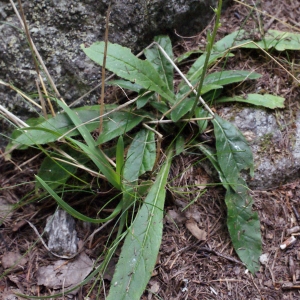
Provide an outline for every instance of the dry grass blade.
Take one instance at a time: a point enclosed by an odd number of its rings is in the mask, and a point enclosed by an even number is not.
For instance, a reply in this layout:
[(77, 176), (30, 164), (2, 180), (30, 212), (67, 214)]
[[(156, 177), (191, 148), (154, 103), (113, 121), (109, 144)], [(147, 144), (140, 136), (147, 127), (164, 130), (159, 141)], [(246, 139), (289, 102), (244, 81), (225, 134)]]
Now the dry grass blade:
[[(297, 31), (300, 31), (300, 29), (285, 22), (281, 20), (281, 19), (269, 14), (264, 11), (260, 10), (256, 8), (255, 9), (256, 11), (273, 19), (282, 24), (284, 24), (284, 25)], [(243, 2), (238, 0), (234, 0), (235, 2), (240, 4), (251, 9), (253, 9), (253, 7)]]
[(5, 108), (1, 105), (0, 106), (0, 113), (1, 113), (6, 117), (9, 119), (20, 128), (29, 127), (26, 123), (16, 116), (10, 112)]
[(7, 83), (0, 79), (0, 84), (5, 86), (13, 90), (24, 98), (29, 102), (34, 105), (40, 109), (42, 109), (42, 106), (37, 103), (30, 98), (24, 93), (12, 85)]
[[(23, 19), (20, 15), (15, 5), (12, 0), (10, 0), (10, 2), (18, 18), (23, 30), (24, 30), (26, 35), (28, 39), (28, 41), (31, 47), (31, 49), (34, 53), (35, 54), (34, 59), (34, 63), (36, 64), (35, 56), (37, 58), (42, 67), (42, 68), (46, 74), (51, 86), (55, 92), (59, 99), (60, 98), (64, 103), (64, 101), (61, 97), (52, 78), (45, 65), (37, 49), (30, 36), (27, 26), (26, 25), (24, 12), (22, 15), (23, 15)], [(22, 10), (22, 5), (20, 1), (21, 0), (18, 0), (21, 8)], [(37, 66), (37, 74), (39, 74), (39, 69)], [(26, 29), (27, 27), (27, 31)]]
[(254, 41), (250, 41), (243, 44), (238, 45), (230, 48), (229, 51), (233, 50), (234, 49), (238, 49), (248, 44), (252, 43), (259, 49), (263, 52), (271, 59), (281, 68), (288, 74), (299, 84), (300, 84), (300, 80), (296, 77), (289, 71), (279, 62), (271, 55), (265, 50), (256, 43)]

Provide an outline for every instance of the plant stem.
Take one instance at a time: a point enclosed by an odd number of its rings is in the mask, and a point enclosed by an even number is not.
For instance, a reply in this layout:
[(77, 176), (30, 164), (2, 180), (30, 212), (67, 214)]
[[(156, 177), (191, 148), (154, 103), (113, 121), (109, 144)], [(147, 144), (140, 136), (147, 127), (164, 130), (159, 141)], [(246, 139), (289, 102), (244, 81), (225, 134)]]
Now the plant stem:
[(217, 9), (215, 10), (216, 14), (216, 19), (215, 24), (212, 35), (209, 37), (208, 42), (206, 49), (206, 56), (200, 81), (198, 86), (196, 99), (190, 113), (190, 116), (194, 115), (194, 113), (195, 109), (198, 104), (198, 100), (201, 95), (201, 92), (203, 84), (205, 78), (205, 74), (207, 70), (208, 66), (208, 64), (212, 48), (215, 40), (216, 34), (220, 24), (219, 22), (220, 20), (222, 5), (222, 0), (219, 0)]

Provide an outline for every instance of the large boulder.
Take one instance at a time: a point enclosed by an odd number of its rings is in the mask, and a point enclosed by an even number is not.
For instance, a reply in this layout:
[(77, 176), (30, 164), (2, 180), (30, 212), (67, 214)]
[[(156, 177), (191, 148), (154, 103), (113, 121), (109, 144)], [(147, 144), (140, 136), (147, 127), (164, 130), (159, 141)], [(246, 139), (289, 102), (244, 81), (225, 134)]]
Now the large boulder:
[[(59, 0), (28, 0), (23, 2), (23, 6), (31, 36), (47, 67), (61, 95), (68, 103), (72, 102), (95, 86), (100, 80), (100, 68), (87, 58), (80, 48), (81, 43), (87, 44), (104, 39), (106, 18), (106, 14), (109, 2), (113, 1), (109, 23), (109, 41), (131, 48), (136, 53), (152, 42), (154, 36), (160, 34), (169, 34), (174, 37), (175, 29), (178, 34), (190, 36), (203, 29), (211, 19), (213, 15), (212, 7), (217, 6), (217, 1), (199, 0), (150, 0), (124, 0), (118, 1), (98, 0), (67, 1)], [(1, 38), (0, 43), (0, 80), (11, 83), (26, 93), (36, 93), (35, 78), (36, 74), (31, 53), (25, 35), (20, 29), (20, 24), (10, 2), (0, 0), (0, 16), (5, 22), (0, 25)], [(7, 108), (15, 114), (25, 118), (29, 116), (29, 112), (36, 108), (30, 108), (26, 102), (12, 90), (0, 85), (0, 104)], [(95, 93), (89, 95), (84, 101), (95, 103), (99, 94)], [(0, 136), (0, 147), (4, 141)], [(36, 95), (32, 95), (33, 99), (38, 99)]]

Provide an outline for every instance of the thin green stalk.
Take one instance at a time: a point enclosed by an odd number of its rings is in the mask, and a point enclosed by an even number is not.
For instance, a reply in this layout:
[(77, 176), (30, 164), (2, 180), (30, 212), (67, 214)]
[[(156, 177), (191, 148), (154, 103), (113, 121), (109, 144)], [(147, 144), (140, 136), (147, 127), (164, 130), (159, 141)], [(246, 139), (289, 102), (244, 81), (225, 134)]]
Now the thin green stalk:
[(207, 70), (209, 60), (211, 52), (215, 39), (217, 31), (220, 26), (220, 20), (222, 5), (222, 0), (219, 0), (218, 7), (214, 10), (216, 14), (216, 19), (215, 24), (212, 35), (208, 34), (208, 43), (206, 49), (206, 58), (204, 63), (203, 70), (200, 81), (198, 86), (196, 98), (193, 106), (190, 113), (191, 118), (194, 114), (195, 109), (198, 103), (198, 100), (201, 95), (201, 92), (203, 84), (205, 78), (205, 74)]

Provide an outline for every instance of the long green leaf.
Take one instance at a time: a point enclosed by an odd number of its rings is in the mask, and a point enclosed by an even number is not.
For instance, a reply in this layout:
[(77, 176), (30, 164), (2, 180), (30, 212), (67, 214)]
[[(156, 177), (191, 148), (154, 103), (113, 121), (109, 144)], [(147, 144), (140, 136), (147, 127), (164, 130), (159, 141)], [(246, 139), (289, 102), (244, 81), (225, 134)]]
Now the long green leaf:
[(111, 85), (118, 86), (124, 89), (128, 89), (128, 90), (137, 92), (138, 94), (143, 88), (143, 87), (135, 83), (129, 82), (131, 81), (121, 80), (112, 80), (114, 81), (110, 81), (106, 82), (106, 84)]
[(157, 99), (154, 92), (150, 92), (152, 93), (149, 93), (145, 95), (141, 95), (136, 102), (136, 105), (138, 109), (142, 108), (149, 102), (153, 99)]
[(259, 218), (257, 212), (252, 212), (252, 207), (253, 201), (247, 190), (245, 182), (240, 178), (237, 192), (229, 188), (226, 193), (225, 200), (227, 207), (227, 225), (235, 250), (250, 272), (254, 274), (259, 268), (259, 258), (262, 252), (262, 247)]
[[(174, 95), (172, 91), (168, 89), (167, 85), (165, 83), (160, 77), (158, 73), (149, 61), (139, 59), (131, 53), (130, 49), (121, 46), (117, 44), (108, 43), (106, 62), (106, 68), (120, 77), (138, 84), (149, 91), (155, 91), (170, 102), (174, 102)], [(82, 49), (88, 57), (100, 65), (103, 63), (103, 56), (105, 44), (104, 42), (96, 42), (86, 49), (84, 45), (80, 45)]]
[(219, 164), (228, 182), (235, 191), (239, 182), (240, 170), (251, 168), (250, 169), (251, 176), (253, 176), (253, 156), (252, 152), (245, 139), (241, 132), (231, 123), (227, 121), (216, 115), (214, 120), (212, 120), (214, 127), (216, 142), (217, 156)]
[(109, 295), (106, 300), (139, 300), (151, 276), (156, 261), (162, 237), (163, 217), (163, 211), (166, 191), (165, 188), (171, 163), (172, 151), (168, 152), (167, 159), (158, 175), (132, 225), (129, 229), (123, 245), (119, 260), (112, 281)]
[[(87, 108), (86, 110), (79, 110), (81, 111), (74, 110), (80, 120), (80, 125), (78, 129), (72, 130), (75, 127), (73, 122), (66, 113), (59, 114), (55, 117), (45, 121), (35, 127), (23, 128), (21, 132), (24, 132), (15, 139), (14, 144), (28, 145), (29, 146), (36, 144), (45, 144), (56, 141), (60, 137), (68, 132), (67, 137), (79, 135), (82, 124), (87, 122), (89, 123), (85, 125), (89, 133), (99, 127), (99, 120), (96, 118), (99, 117), (99, 108), (91, 110)], [(116, 111), (103, 118), (103, 132), (96, 143), (96, 145), (101, 144), (121, 135), (132, 129), (142, 121), (145, 116), (138, 111), (133, 112), (125, 111)], [(88, 122), (93, 119), (97, 119), (96, 121)]]
[[(187, 74), (187, 79), (192, 82), (199, 79), (202, 74), (203, 69), (205, 60), (206, 58), (206, 53), (205, 53), (199, 57), (194, 63), (189, 70)], [(209, 66), (225, 55), (226, 54), (222, 51), (223, 52), (216, 52), (211, 54), (209, 59), (208, 66)], [(233, 56), (233, 54), (227, 54), (227, 56)]]
[(54, 127), (52, 130), (45, 128), (38, 126), (40, 127), (29, 127), (16, 129), (20, 132), (22, 132), (13, 142), (12, 144), (15, 145), (15, 144), (20, 145), (25, 145), (29, 146), (43, 144), (53, 142), (59, 139), (62, 135), (59, 130), (57, 132)]
[(235, 32), (234, 32), (226, 36), (214, 44), (213, 48), (213, 52), (214, 51), (218, 53), (222, 53), (232, 47), (235, 46), (245, 43), (245, 39), (246, 39), (244, 30), (240, 30)]
[[(210, 114), (202, 107), (196, 107), (195, 112), (195, 117), (198, 118), (206, 118), (210, 116)], [(206, 130), (208, 124), (208, 120), (198, 120), (197, 123), (199, 128), (199, 132), (202, 133)]]
[[(258, 44), (259, 46), (266, 49), (266, 50), (271, 48), (274, 47), (277, 51), (292, 50), (300, 50), (300, 34), (298, 33), (290, 32), (286, 32), (275, 30), (270, 29), (265, 35), (260, 43), (259, 41)], [(257, 47), (253, 44), (247, 44), (249, 45), (245, 45), (245, 47), (250, 47), (252, 46), (253, 48)]]
[(227, 97), (223, 97), (216, 100), (216, 103), (235, 102), (239, 102), (251, 104), (258, 106), (261, 106), (266, 107), (271, 109), (280, 108), (284, 108), (284, 104), (285, 98), (278, 96), (267, 94), (262, 94), (264, 95), (258, 94), (247, 94), (246, 97), (241, 96)]
[(185, 52), (183, 54), (177, 57), (176, 58), (175, 62), (178, 63), (179, 63), (185, 60), (191, 56), (191, 55), (196, 54), (203, 54), (203, 50), (193, 50)]
[(225, 200), (227, 208), (227, 224), (234, 248), (242, 261), (253, 274), (257, 271), (259, 266), (258, 261), (262, 247), (260, 231), (260, 222), (257, 213), (252, 211), (252, 207), (253, 201), (247, 190), (246, 184), (242, 179), (238, 179), (235, 192), (228, 184), (227, 179), (222, 170), (217, 159), (216, 152), (208, 147), (200, 144), (198, 147), (206, 156), (210, 161), (218, 173), (221, 181), (226, 190)]
[(43, 188), (55, 199), (59, 206), (75, 218), (76, 218), (83, 221), (97, 224), (101, 223), (106, 222), (117, 216), (120, 212), (122, 208), (122, 204), (121, 201), (110, 216), (104, 219), (94, 219), (86, 216), (82, 214), (74, 209), (58, 196), (52, 188), (43, 180), (39, 177), (35, 176), (37, 181), (38, 181)]
[[(191, 91), (190, 87), (186, 85), (182, 85), (180, 89), (176, 95), (176, 100), (175, 104), (185, 97), (189, 94), (193, 95), (193, 93), (191, 93)], [(202, 87), (201, 94), (202, 95), (209, 92), (209, 91), (218, 89), (222, 89), (223, 87), (222, 85), (212, 84), (207, 84)], [(198, 80), (192, 82), (192, 85), (196, 87), (198, 82)]]
[(124, 169), (124, 178), (126, 182), (133, 182), (138, 180), (139, 176), (143, 174), (148, 171), (151, 171), (155, 162), (156, 156), (156, 152), (155, 137), (153, 132), (148, 130), (143, 129), (137, 133), (131, 145), (130, 146), (128, 151)]
[(123, 134), (137, 126), (144, 118), (144, 115), (138, 113), (140, 112), (137, 111), (133, 112), (123, 111), (118, 111), (109, 115), (109, 117), (104, 119), (103, 122), (103, 131), (99, 137), (96, 142), (96, 146), (104, 143), (110, 140)]
[(177, 136), (175, 142), (175, 151), (176, 155), (179, 155), (184, 151), (185, 147), (185, 137), (181, 134)]
[(169, 107), (163, 102), (151, 101), (150, 103), (152, 107), (159, 111), (162, 114), (166, 113), (169, 109)]
[[(152, 48), (146, 49), (145, 49), (144, 53), (148, 61), (152, 63), (153, 66), (159, 74), (161, 78), (165, 83), (170, 91), (173, 91), (173, 79), (174, 81), (173, 67), (172, 65), (161, 52), (155, 44)], [(156, 36), (154, 39), (165, 51), (172, 60), (173, 58), (172, 44), (170, 38), (167, 36)]]
[(156, 157), (156, 152), (155, 137), (153, 132), (148, 130), (143, 129), (137, 133), (128, 150), (127, 157), (126, 161), (124, 165), (123, 178), (123, 182), (122, 186), (123, 190), (123, 195), (122, 200), (124, 213), (121, 216), (119, 228), (119, 233), (123, 228), (126, 221), (128, 208), (138, 199), (140, 199), (138, 182), (139, 176), (148, 171), (152, 170)]
[(203, 85), (211, 84), (220, 85), (225, 85), (237, 82), (240, 82), (249, 79), (257, 79), (261, 77), (262, 75), (255, 72), (246, 71), (242, 70), (231, 70), (227, 71), (215, 72), (210, 74), (205, 77)]
[[(195, 97), (187, 97), (174, 108), (171, 113), (171, 118), (173, 122), (176, 122), (185, 115), (192, 109), (195, 99)], [(179, 99), (178, 103), (180, 101)], [(176, 102), (177, 104), (177, 101)]]
[[(193, 107), (195, 99), (194, 93), (191, 93), (190, 89), (191, 88), (186, 85), (182, 85), (182, 86), (176, 95), (176, 101), (174, 105), (171, 113), (171, 117), (173, 122), (176, 122), (190, 111)], [(205, 85), (204, 85), (201, 91), (201, 95), (202, 95), (210, 91), (224, 88), (220, 85), (214, 84), (207, 84)], [(195, 86), (197, 85), (197, 82), (193, 82), (192, 85)], [(187, 97), (188, 94), (191, 94), (192, 96)]]
[[(39, 118), (39, 124), (33, 124), (31, 121), (29, 124), (32, 128), (27, 128), (22, 130), (22, 134), (15, 138), (15, 144), (21, 144), (30, 146), (36, 144), (45, 144), (56, 141), (60, 136), (66, 133), (74, 128), (74, 124), (65, 112), (57, 115), (56, 116), (47, 120)], [(99, 106), (84, 107), (77, 109), (72, 110), (77, 114), (83, 124), (87, 122), (86, 126), (90, 132), (96, 129), (99, 125), (99, 121), (96, 117), (99, 117)], [(67, 137), (79, 135), (79, 131), (76, 129), (68, 133)], [(97, 119), (96, 121), (88, 122), (93, 119)], [(25, 129), (28, 132), (24, 132)]]

